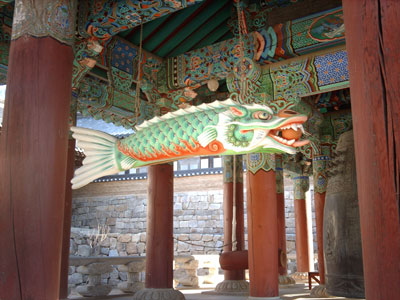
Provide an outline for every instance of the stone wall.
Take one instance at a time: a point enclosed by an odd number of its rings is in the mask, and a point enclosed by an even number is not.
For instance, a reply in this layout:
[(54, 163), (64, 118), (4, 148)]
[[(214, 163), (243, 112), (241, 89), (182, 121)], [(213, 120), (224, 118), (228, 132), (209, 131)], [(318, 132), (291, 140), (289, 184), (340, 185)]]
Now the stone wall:
[[(146, 180), (136, 180), (134, 181), (121, 181), (98, 183), (94, 183), (73, 192), (73, 208), (72, 226), (81, 229), (109, 230), (107, 238), (96, 250), (96, 255), (120, 256), (145, 254), (147, 200), (147, 187)], [(204, 175), (202, 176), (183, 177), (174, 179), (174, 223), (175, 255), (218, 254), (223, 246), (223, 210), (222, 175)], [(291, 180), (285, 178), (285, 201), (287, 245), (290, 272), (294, 272), (296, 268), (295, 261), (295, 233), (293, 187)], [(71, 253), (84, 256), (87, 252), (86, 247), (80, 247), (79, 241), (71, 240)], [(316, 252), (315, 222), (313, 213), (314, 252)], [(245, 226), (248, 220), (245, 215)], [(312, 198), (313, 192), (308, 193)]]

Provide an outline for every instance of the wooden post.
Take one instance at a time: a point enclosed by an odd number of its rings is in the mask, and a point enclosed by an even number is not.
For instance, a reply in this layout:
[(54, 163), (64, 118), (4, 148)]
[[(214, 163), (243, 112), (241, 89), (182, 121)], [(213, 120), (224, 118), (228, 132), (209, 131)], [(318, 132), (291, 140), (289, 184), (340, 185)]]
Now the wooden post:
[(162, 164), (148, 167), (148, 193), (147, 216), (146, 253), (146, 270), (145, 289), (136, 292), (133, 299), (184, 299), (183, 294), (173, 289), (173, 260), (174, 252), (173, 248), (174, 244), (173, 239), (173, 164)]
[[(9, 62), (3, 131), (1, 135), (0, 151), (0, 242), (3, 246), (0, 251), (0, 299), (36, 299), (51, 300), (59, 298), (61, 253), (67, 156), (68, 126), (69, 107), (70, 103), (73, 53), (71, 46), (74, 40), (76, 8), (73, 1), (61, 1), (66, 14), (63, 20), (53, 17), (58, 15), (54, 10), (59, 8), (49, 1), (40, 1), (16, 0), (14, 20)], [(41, 18), (45, 12), (50, 17)]]
[(307, 223), (306, 199), (305, 194), (309, 188), (309, 180), (308, 176), (298, 176), (293, 178), (294, 182), (294, 197), (295, 219), (296, 245), (296, 256), (297, 272), (301, 273), (310, 272), (310, 263), (312, 258), (309, 257), (308, 234)]
[[(232, 223), (233, 219), (233, 204), (234, 192), (236, 193), (236, 197), (235, 201), (236, 205), (235, 213), (236, 225), (235, 232), (236, 240), (235, 247), (237, 251), (244, 250), (245, 239), (244, 236), (244, 220), (243, 197), (243, 166), (242, 168), (243, 161), (241, 156), (230, 156), (228, 157), (224, 157), (224, 228), (224, 251), (232, 251), (233, 247), (232, 233), (233, 229)], [(245, 278), (244, 270), (227, 270), (223, 272), (225, 280), (244, 280)], [(234, 159), (236, 159), (236, 164), (235, 179), (233, 170), (234, 166)], [(236, 182), (236, 186), (234, 190), (234, 179)]]
[[(224, 216), (224, 245), (223, 249), (224, 253), (235, 251), (241, 251), (245, 249), (244, 224), (243, 178), (243, 160), (241, 155), (239, 156), (223, 156), (223, 186), (224, 200), (223, 204)], [(236, 269), (234, 270), (224, 270), (224, 281), (217, 284), (215, 291), (219, 293), (243, 293), (248, 291), (248, 284), (245, 280), (245, 269)], [(235, 228), (233, 228), (233, 218), (234, 210), (235, 212)], [(235, 241), (233, 241), (233, 230), (235, 230)], [(233, 208), (235, 201), (235, 210)], [(234, 194), (236, 195), (234, 200)]]
[(396, 299), (400, 296), (400, 242), (399, 195), (400, 185), (399, 181), (400, 159), (400, 80), (399, 73), (400, 41), (398, 37), (400, 2), (391, 0), (344, 0), (343, 4), (346, 33), (346, 47), (348, 52), (350, 81), (357, 175), (357, 182), (360, 217), (364, 271), (365, 295), (367, 300)]
[(278, 248), (278, 229), (276, 189), (276, 175), (274, 170), (270, 167), (265, 154), (249, 154), (248, 159), (247, 186), (247, 204), (248, 226), (249, 267), (250, 281), (250, 300), (257, 296), (261, 299), (279, 299), (278, 280), (278, 264), (277, 260)]
[(148, 167), (148, 198), (146, 248), (146, 275), (145, 288), (172, 288), (173, 278), (173, 166), (170, 164), (162, 164)]

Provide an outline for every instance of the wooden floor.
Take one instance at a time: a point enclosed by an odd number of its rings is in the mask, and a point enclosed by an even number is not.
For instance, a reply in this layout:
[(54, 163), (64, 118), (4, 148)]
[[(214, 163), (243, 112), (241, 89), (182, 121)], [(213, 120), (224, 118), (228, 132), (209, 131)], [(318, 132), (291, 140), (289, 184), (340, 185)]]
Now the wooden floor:
[[(309, 296), (308, 284), (299, 284), (283, 287), (285, 286), (280, 286), (280, 296), (282, 300), (289, 300), (316, 299), (314, 300), (330, 299), (334, 300), (337, 299), (356, 300), (356, 299), (340, 297), (322, 298), (313, 298)], [(247, 299), (247, 296), (234, 296), (212, 295), (203, 292), (211, 291), (209, 289), (192, 289), (188, 290), (180, 290), (185, 296), (186, 300), (243, 300)], [(112, 295), (105, 297), (96, 297), (84, 298), (78, 296), (73, 292), (68, 299), (81, 300), (109, 300), (113, 299), (118, 300), (132, 300), (132, 295), (127, 294), (123, 295), (114, 293), (120, 293), (120, 290), (113, 290)]]

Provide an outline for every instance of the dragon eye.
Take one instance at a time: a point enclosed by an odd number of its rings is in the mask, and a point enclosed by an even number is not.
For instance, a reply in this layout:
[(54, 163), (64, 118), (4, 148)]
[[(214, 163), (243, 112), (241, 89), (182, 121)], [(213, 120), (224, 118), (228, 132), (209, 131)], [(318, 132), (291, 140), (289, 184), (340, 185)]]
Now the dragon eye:
[(272, 115), (267, 112), (261, 111), (257, 111), (259, 112), (255, 112), (253, 116), (257, 119), (266, 120), (268, 120), (272, 118)]

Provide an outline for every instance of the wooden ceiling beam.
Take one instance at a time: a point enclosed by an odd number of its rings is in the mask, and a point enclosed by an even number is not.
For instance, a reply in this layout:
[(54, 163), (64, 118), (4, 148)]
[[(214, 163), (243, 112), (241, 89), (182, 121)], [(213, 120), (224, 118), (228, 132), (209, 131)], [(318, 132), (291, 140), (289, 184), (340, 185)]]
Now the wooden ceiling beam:
[(229, 0), (221, 0), (217, 1), (213, 0), (211, 1), (207, 1), (208, 5), (205, 6), (204, 10), (199, 13), (195, 18), (190, 18), (190, 22), (187, 23), (186, 26), (180, 28), (179, 32), (176, 33), (172, 38), (168, 39), (158, 51), (153, 51), (156, 55), (163, 57), (170, 52), (175, 48), (177, 44), (181, 43), (181, 41), (185, 39), (193, 33), (197, 28), (203, 24), (205, 20), (208, 20), (210, 15), (217, 10), (224, 6)]
[(154, 53), (157, 53), (170, 39), (174, 37), (186, 26), (195, 18), (210, 4), (212, 0), (206, 0), (206, 1), (202, 3), (202, 5), (196, 9), (197, 10), (187, 17), (183, 19), (183, 22), (172, 32), (165, 38), (153, 49)]
[[(213, 29), (208, 35), (203, 38), (197, 43), (192, 47), (192, 49), (196, 49), (204, 47), (208, 45), (211, 45), (218, 41), (221, 37), (225, 36), (227, 32), (230, 32), (230, 28), (227, 26), (219, 26)], [(225, 22), (227, 21), (225, 20), (224, 20)], [(230, 37), (232, 37), (231, 34)]]
[(342, 5), (342, 0), (326, 0), (322, 1), (308, 0), (301, 0), (303, 1), (295, 2), (288, 6), (284, 7), (278, 7), (272, 10), (267, 14), (266, 23), (266, 27), (272, 26), (278, 24), (308, 16), (312, 14), (331, 9), (338, 7)]
[(226, 4), (212, 15), (202, 24), (189, 36), (174, 48), (171, 52), (166, 55), (169, 56), (175, 56), (186, 52), (192, 50), (194, 46), (208, 35), (210, 31), (214, 31), (217, 27), (225, 27), (229, 29), (226, 23), (229, 18), (230, 18), (231, 14), (230, 7), (230, 3), (226, 3)]

